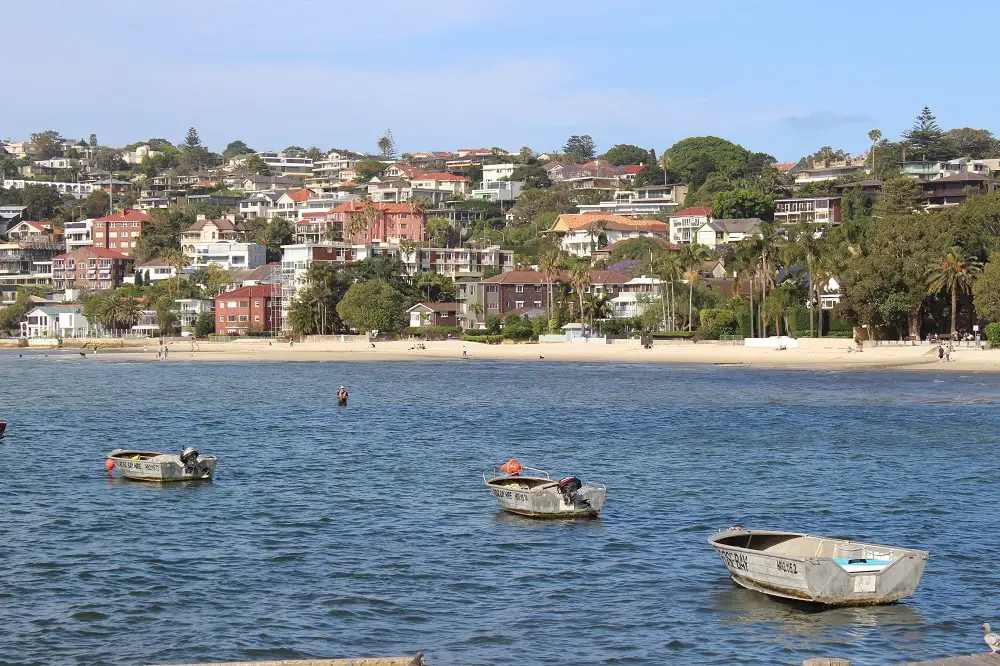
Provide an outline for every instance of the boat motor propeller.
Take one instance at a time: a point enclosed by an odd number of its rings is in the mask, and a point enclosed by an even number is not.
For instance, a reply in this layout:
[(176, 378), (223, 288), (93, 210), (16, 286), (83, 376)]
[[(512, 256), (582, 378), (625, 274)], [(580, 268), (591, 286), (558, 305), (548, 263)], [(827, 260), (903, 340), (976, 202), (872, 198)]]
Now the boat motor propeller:
[(591, 508), (590, 502), (586, 499), (580, 496), (578, 492), (583, 486), (582, 482), (576, 476), (571, 476), (563, 479), (558, 482), (557, 487), (559, 493), (563, 495), (566, 503), (577, 509), (587, 509)]

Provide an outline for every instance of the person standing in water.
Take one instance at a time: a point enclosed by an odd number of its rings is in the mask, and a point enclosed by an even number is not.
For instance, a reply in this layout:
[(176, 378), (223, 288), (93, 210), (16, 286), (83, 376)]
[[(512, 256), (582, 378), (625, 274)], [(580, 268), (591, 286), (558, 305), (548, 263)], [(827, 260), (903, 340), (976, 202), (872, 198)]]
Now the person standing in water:
[(344, 386), (340, 386), (337, 395), (338, 404), (341, 406), (346, 406), (348, 398), (348, 393)]

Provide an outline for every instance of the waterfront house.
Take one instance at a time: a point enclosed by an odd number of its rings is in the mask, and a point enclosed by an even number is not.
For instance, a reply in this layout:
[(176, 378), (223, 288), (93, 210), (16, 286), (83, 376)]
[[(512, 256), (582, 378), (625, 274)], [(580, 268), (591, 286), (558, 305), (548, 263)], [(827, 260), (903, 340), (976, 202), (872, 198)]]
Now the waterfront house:
[[(526, 308), (548, 308), (548, 283), (542, 272), (527, 270), (514, 270), (507, 273), (491, 277), (480, 281), (475, 290), (466, 289), (462, 292), (466, 300), (462, 312), (463, 316), (471, 313), (470, 306), (472, 302), (478, 302), (482, 312), (481, 317), (492, 315), (503, 317), (515, 310)], [(584, 289), (584, 293), (611, 300), (620, 294), (623, 287), (630, 279), (628, 275), (608, 270), (590, 270), (590, 284)], [(571, 274), (567, 271), (561, 271), (553, 280), (553, 289), (556, 293), (558, 283), (569, 284)]]
[(411, 327), (434, 326), (459, 326), (458, 315), (461, 306), (455, 302), (423, 302), (415, 305), (407, 310)]
[(278, 285), (270, 284), (251, 285), (219, 294), (214, 298), (216, 317), (216, 333), (227, 335), (244, 335), (250, 332), (279, 333), (281, 328), (281, 312), (279, 308), (280, 294)]
[(83, 306), (79, 304), (39, 305), (28, 311), (24, 318), (20, 323), (20, 336), (29, 338), (46, 337), (70, 338), (87, 336), (90, 329), (90, 324), (83, 314)]
[(922, 182), (925, 199), (925, 207), (932, 210), (952, 207), (965, 203), (971, 195), (991, 193), (996, 189), (996, 183), (992, 176), (969, 172), (963, 172)]

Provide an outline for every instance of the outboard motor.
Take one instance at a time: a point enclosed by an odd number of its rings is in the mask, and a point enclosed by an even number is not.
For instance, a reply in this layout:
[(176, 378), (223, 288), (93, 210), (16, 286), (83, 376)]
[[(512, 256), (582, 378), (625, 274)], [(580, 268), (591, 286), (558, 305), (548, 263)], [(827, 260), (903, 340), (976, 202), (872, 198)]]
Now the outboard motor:
[(563, 479), (557, 483), (557, 490), (562, 494), (565, 501), (575, 509), (587, 509), (591, 508), (590, 502), (581, 496), (578, 491), (582, 488), (582, 482), (576, 476), (572, 476)]
[(182, 450), (179, 457), (181, 462), (184, 466), (186, 471), (194, 473), (199, 466), (198, 459), (198, 451), (192, 447), (187, 447)]

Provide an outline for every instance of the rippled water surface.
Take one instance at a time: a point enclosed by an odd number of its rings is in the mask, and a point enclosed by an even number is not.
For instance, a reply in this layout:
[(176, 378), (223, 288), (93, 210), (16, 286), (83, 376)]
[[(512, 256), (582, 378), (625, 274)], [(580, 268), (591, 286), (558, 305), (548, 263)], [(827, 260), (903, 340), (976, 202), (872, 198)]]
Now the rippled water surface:
[[(407, 654), (422, 648), (434, 664), (795, 664), (814, 656), (843, 656), (862, 664), (886, 664), (982, 649), (980, 622), (997, 618), (996, 445), (1000, 435), (1000, 377), (917, 374), (766, 372), (730, 368), (487, 362), (415, 363), (125, 363), (71, 357), (25, 358), (0, 353), (0, 417), (11, 424), (0, 446), (0, 663), (117, 664)], [(715, 529), (737, 524), (851, 537), (927, 549), (932, 553), (917, 595), (896, 606), (822, 611), (777, 602), (734, 586), (705, 540)], [(480, 475), (485, 466), (510, 458), (607, 484), (610, 495), (601, 521), (538, 522), (500, 514)], [(190, 444), (221, 457), (213, 483), (164, 487), (108, 480), (102, 455), (114, 446), (177, 448)], [(332, 407), (332, 394), (342, 382), (351, 388), (350, 408)]]

